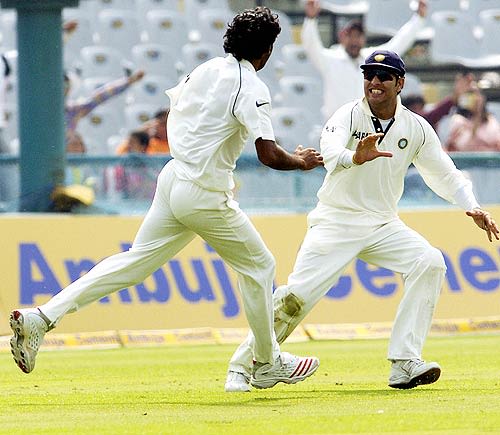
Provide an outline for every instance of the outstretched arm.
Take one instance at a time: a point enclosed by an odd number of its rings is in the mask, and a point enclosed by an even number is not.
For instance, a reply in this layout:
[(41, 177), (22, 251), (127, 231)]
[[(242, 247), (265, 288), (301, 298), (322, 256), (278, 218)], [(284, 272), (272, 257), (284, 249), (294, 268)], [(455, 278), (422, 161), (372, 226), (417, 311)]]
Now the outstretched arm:
[(290, 154), (272, 140), (267, 140), (260, 138), (258, 138), (255, 143), (258, 157), (260, 162), (273, 169), (280, 170), (295, 170), (293, 169), (310, 170), (323, 165), (323, 158), (318, 151), (312, 148), (304, 148), (299, 145), (293, 154)]

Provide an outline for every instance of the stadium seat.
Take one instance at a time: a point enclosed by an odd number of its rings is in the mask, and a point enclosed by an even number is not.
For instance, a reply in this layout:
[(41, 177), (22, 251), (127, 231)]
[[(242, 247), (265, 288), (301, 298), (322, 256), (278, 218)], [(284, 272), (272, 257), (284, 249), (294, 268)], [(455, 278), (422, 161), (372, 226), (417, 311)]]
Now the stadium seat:
[(229, 9), (205, 9), (200, 11), (198, 17), (198, 22), (199, 26), (198, 28), (200, 40), (206, 43), (211, 43), (222, 46), (223, 42), (223, 37), (227, 28), (228, 23), (232, 22), (233, 14)]
[(221, 56), (223, 55), (222, 46), (218, 46), (214, 44), (206, 43), (186, 43), (182, 48), (182, 53), (183, 65), (182, 67), (184, 74), (190, 73), (195, 67), (208, 60), (214, 57)]
[(136, 10), (140, 18), (146, 17), (147, 12), (157, 10), (168, 10), (180, 12), (179, 0), (136, 0)]
[(83, 47), (80, 52), (80, 58), (77, 65), (75, 65), (79, 71), (82, 78), (95, 77), (122, 77), (124, 74), (124, 68), (122, 64), (122, 57), (118, 51), (112, 47), (99, 45), (94, 45), (92, 46)]
[(431, 14), (431, 20), (434, 31), (434, 35), (430, 45), (430, 54), (432, 62), (438, 64), (455, 63), (472, 66), (479, 61), (479, 43), (474, 34), (473, 21), (467, 12), (459, 11), (442, 11)]
[(127, 99), (129, 103), (154, 105), (159, 108), (164, 107), (169, 105), (169, 99), (165, 94), (165, 90), (175, 86), (177, 82), (174, 80), (170, 79), (163, 75), (146, 75), (142, 80), (130, 87), (127, 93)]
[(281, 51), (284, 46), (288, 44), (294, 44), (295, 42), (293, 36), (292, 23), (290, 18), (284, 11), (273, 10), (273, 13), (276, 13), (278, 15), (281, 29), (281, 31), (274, 45), (273, 52), (273, 56), (274, 60), (278, 60), (281, 55)]
[(499, 43), (500, 39), (500, 9), (496, 9), (484, 10), (479, 13), (479, 23), (483, 32), (483, 36), (480, 41), (480, 54), (483, 56), (500, 55), (500, 47)]
[(100, 45), (106, 45), (117, 49), (126, 59), (130, 58), (130, 51), (133, 46), (141, 42), (138, 20), (135, 12), (130, 10), (116, 9), (104, 9), (98, 13), (95, 30), (97, 36), (97, 40)]
[(190, 30), (197, 31), (199, 27), (199, 13), (204, 10), (209, 9), (221, 9), (231, 11), (228, 0), (184, 0), (184, 15), (186, 18)]
[(11, 74), (7, 83), (6, 82), (5, 91), (5, 103), (8, 104), (17, 104), (18, 100), (18, 94), (17, 75), (15, 75)]
[(17, 50), (17, 13), (14, 11), (9, 10), (9, 11), (2, 9), (0, 13), (0, 26), (1, 38), (1, 46), (3, 51), (10, 50)]
[(18, 107), (16, 103), (12, 103), (6, 104), (4, 106), (5, 126), (3, 132), (4, 130), (4, 137), (6, 142), (9, 143), (19, 137), (18, 128)]
[(321, 8), (332, 13), (332, 14), (336, 15), (353, 16), (353, 15), (360, 16), (358, 15), (364, 16), (367, 12), (370, 6), (369, 1), (365, 0), (325, 0), (321, 2)]
[(370, 6), (365, 16), (365, 28), (368, 35), (374, 35), (391, 36), (395, 35), (400, 28), (411, 18), (413, 12), (410, 8), (410, 4), (408, 0), (370, 0)]
[(173, 79), (177, 79), (177, 72), (175, 66), (175, 59), (170, 51), (164, 47), (164, 45), (152, 43), (134, 45), (131, 51), (132, 55), (131, 57), (136, 69), (143, 69), (148, 74), (158, 75), (162, 74), (169, 78)]
[(418, 76), (410, 73), (406, 73), (405, 78), (405, 82), (404, 87), (401, 93), (402, 97), (409, 95), (422, 95), (423, 93), (422, 82)]
[(146, 13), (146, 21), (144, 27), (146, 38), (149, 43), (157, 43), (162, 45), (171, 52), (174, 58), (180, 58), (182, 54), (182, 48), (188, 41), (188, 33), (187, 22), (184, 16), (178, 12), (169, 10), (152, 10)]
[(72, 20), (77, 21), (78, 25), (74, 32), (71, 35), (65, 42), (63, 47), (64, 49), (64, 64), (67, 70), (77, 60), (81, 49), (86, 46), (90, 46), (94, 44), (91, 20), (88, 16), (79, 9), (75, 8), (67, 8), (63, 10), (63, 18), (64, 22)]
[[(94, 7), (97, 11), (105, 9), (124, 9), (132, 11), (136, 10), (135, 0), (93, 0), (95, 5)], [(80, 1), (80, 3), (85, 3), (85, 1)]]
[(479, 20), (480, 12), (487, 10), (496, 9), (500, 9), (500, 0), (469, 0), (468, 13), (478, 21)]
[(458, 11), (464, 9), (464, 0), (428, 0), (428, 16), (435, 12), (442, 11)]
[(321, 111), (321, 107), (323, 96), (321, 82), (315, 78), (304, 76), (285, 76), (279, 80), (280, 90), (280, 97), (279, 102), (281, 106), (288, 107), (305, 108), (303, 109), (308, 110), (313, 118), (318, 120), (322, 120)]
[(316, 122), (309, 112), (307, 108), (278, 107), (272, 109), (271, 115), (276, 141), (289, 152), (293, 152), (298, 145), (309, 146), (309, 133)]
[(147, 121), (153, 118), (154, 114), (158, 111), (159, 107), (154, 104), (132, 104), (125, 107), (125, 125), (128, 132), (129, 132), (137, 128)]
[(282, 64), (275, 63), (280, 71), (282, 76), (291, 75), (298, 75), (312, 77), (320, 79), (320, 74), (308, 58), (306, 51), (302, 45), (294, 44), (287, 44), (281, 49), (282, 59)]
[(113, 107), (107, 107), (103, 105), (97, 107), (89, 114), (80, 120), (78, 124), (77, 130), (81, 135), (86, 146), (87, 150), (87, 154), (93, 155), (100, 154), (109, 154), (107, 143), (109, 137), (120, 134), (122, 129), (125, 124), (124, 114), (122, 110), (117, 110)]

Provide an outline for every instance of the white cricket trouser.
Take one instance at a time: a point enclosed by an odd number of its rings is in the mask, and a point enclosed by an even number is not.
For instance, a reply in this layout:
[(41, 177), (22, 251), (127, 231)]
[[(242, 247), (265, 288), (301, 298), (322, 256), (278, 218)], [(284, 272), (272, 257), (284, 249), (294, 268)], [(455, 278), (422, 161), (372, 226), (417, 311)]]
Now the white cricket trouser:
[[(286, 285), (278, 287), (274, 293), (275, 331), (279, 343), (283, 342), (318, 302), (338, 280), (349, 263), (357, 257), (371, 264), (389, 269), (402, 275), (404, 283), (404, 293), (396, 314), (389, 345), (388, 360), (420, 358), (424, 342), (428, 333), (445, 274), (446, 268), (443, 256), (439, 250), (433, 247), (420, 235), (398, 219), (379, 226), (337, 223), (330, 217), (321, 216), (315, 209), (309, 216), (308, 221), (309, 228), (298, 254), (295, 265)], [(251, 366), (251, 349), (253, 338), (251, 332), (246, 341), (241, 344), (232, 357), (229, 366), (230, 370), (241, 372), (248, 372)]]
[(256, 360), (263, 363), (274, 363), (280, 351), (274, 334), (272, 300), (272, 287), (275, 274), (275, 260), (250, 220), (240, 209), (229, 193), (208, 191), (194, 183), (176, 178), (171, 160), (161, 171), (152, 205), (140, 227), (130, 250), (106, 258), (39, 308), (55, 325), (67, 312), (72, 312), (115, 291), (138, 284), (163, 265), (191, 241), (198, 233), (237, 273), (245, 312), (251, 329), (256, 338), (252, 353)]

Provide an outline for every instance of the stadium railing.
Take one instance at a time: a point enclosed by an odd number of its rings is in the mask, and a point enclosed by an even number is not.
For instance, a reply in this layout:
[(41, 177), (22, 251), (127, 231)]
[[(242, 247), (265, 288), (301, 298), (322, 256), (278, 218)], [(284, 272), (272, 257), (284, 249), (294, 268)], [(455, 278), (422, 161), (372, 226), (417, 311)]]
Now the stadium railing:
[[(170, 158), (165, 156), (132, 155), (120, 156), (100, 156), (70, 155), (67, 158), (66, 177), (66, 184), (84, 184), (95, 190), (95, 200), (92, 206), (76, 208), (77, 213), (108, 214), (143, 214), (147, 211), (154, 193), (156, 178), (161, 169)], [(263, 166), (254, 155), (242, 155), (239, 160), (235, 172), (236, 185), (234, 191), (235, 198), (243, 209), (250, 213), (303, 213), (313, 208), (316, 203), (316, 193), (322, 182), (325, 172), (321, 167), (309, 172), (297, 171), (276, 171)], [(450, 155), (455, 163), (472, 181), (477, 198), (481, 204), (500, 204), (500, 153), (456, 153)], [(15, 156), (0, 155), (0, 212), (17, 212), (20, 198), (19, 177), (19, 158)], [(405, 188), (400, 204), (400, 208), (441, 207), (450, 205), (428, 188), (414, 167), (410, 167), (405, 182)]]

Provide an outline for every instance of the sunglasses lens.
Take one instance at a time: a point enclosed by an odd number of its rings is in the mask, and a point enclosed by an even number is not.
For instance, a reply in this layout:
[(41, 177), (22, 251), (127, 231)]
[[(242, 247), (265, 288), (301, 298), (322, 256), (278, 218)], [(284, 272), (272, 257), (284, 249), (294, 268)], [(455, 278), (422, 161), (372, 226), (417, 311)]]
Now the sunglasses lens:
[(393, 77), (389, 72), (381, 70), (374, 70), (370, 71), (365, 71), (364, 74), (364, 78), (369, 81), (372, 81), (375, 76), (379, 77), (378, 78), (381, 82), (394, 80), (393, 79)]

